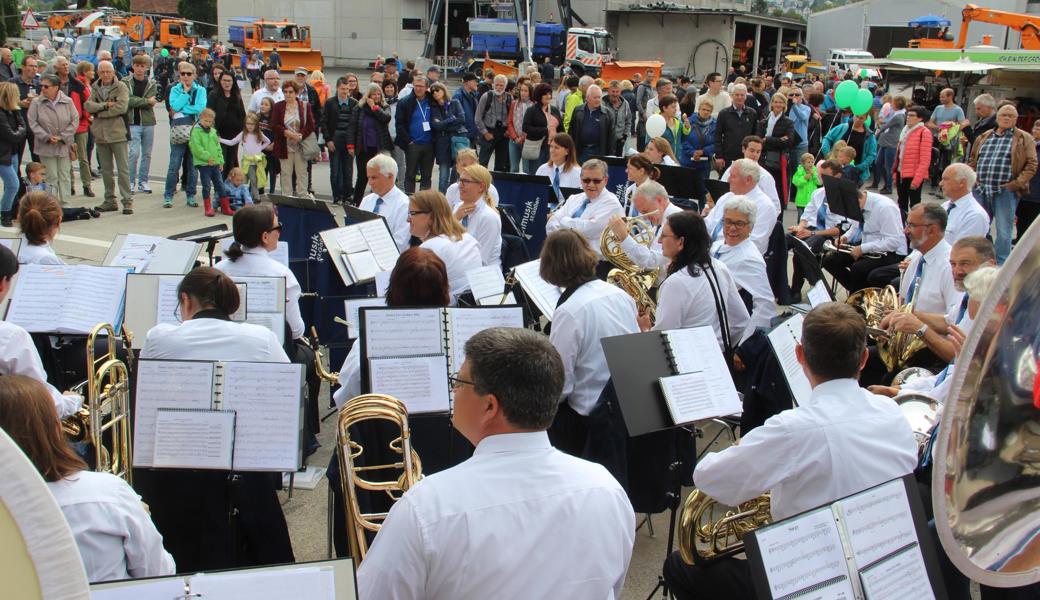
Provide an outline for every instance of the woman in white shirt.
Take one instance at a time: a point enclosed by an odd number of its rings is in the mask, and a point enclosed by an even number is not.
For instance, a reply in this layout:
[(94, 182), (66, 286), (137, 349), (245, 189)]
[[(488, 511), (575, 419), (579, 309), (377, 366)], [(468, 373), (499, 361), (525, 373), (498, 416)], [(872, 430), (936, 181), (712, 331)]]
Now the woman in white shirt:
[(456, 299), (461, 294), (469, 290), (469, 285), (466, 275), (468, 271), (484, 266), (480, 246), (474, 237), (468, 233), (458, 220), (454, 217), (445, 197), (435, 190), (422, 190), (411, 197), (408, 220), (412, 235), (421, 240), (421, 247), (431, 250), (439, 256), (446, 265), (452, 299)]
[(634, 216), (639, 213), (634, 206), (634, 198), (636, 189), (643, 183), (649, 180), (657, 180), (660, 175), (660, 171), (649, 159), (645, 154), (632, 154), (627, 161), (626, 171), (627, 179), (631, 182), (625, 190), (624, 206), (629, 216)]
[[(548, 177), (553, 188), (572, 188), (576, 189), (581, 187), (580, 176), (581, 170), (577, 161), (577, 150), (573, 140), (567, 133), (558, 133), (549, 141), (549, 161), (538, 168), (535, 175)], [(559, 192), (557, 198), (557, 203), (562, 204), (565, 199)]]
[[(471, 165), (479, 164), (477, 152), (472, 149), (467, 148), (459, 151), (455, 160), (455, 175), (461, 172), (462, 169)], [(450, 185), (445, 193), (445, 196), (453, 210), (462, 202), (460, 195), (460, 190), (458, 181)], [(490, 197), (492, 207), (499, 205), (499, 194), (493, 183), (487, 188), (487, 193)]]
[(484, 265), (501, 266), (502, 226), (501, 217), (495, 203), (488, 192), (492, 187), (492, 176), (486, 168), (478, 164), (474, 164), (459, 169), (459, 182), (461, 203), (453, 207), (455, 217), (462, 225), (479, 243)]
[[(229, 483), (229, 473), (220, 471), (157, 470), (135, 469), (134, 483), (151, 508), (152, 516), (182, 572), (186, 572), (294, 561), (287, 525), (276, 492), (280, 484), (280, 474), (254, 472), (235, 473), (233, 483)], [(215, 268), (198, 267), (184, 277), (178, 286), (178, 311), (181, 324), (159, 324), (148, 332), (140, 359), (273, 362), (287, 364), (289, 360), (274, 334), (265, 327), (231, 321), (229, 316), (239, 309), (240, 299), (237, 287), (230, 277)], [(238, 515), (234, 525), (228, 525), (228, 505), (233, 505)]]
[(60, 265), (64, 263), (51, 248), (50, 243), (59, 232), (62, 219), (62, 212), (58, 199), (45, 191), (35, 191), (27, 194), (20, 202), (18, 214), (19, 227), (21, 231), (21, 242), (17, 261), (22, 264), (39, 264)]
[(669, 141), (663, 137), (658, 137), (652, 139), (648, 142), (644, 152), (649, 160), (655, 165), (674, 166), (678, 166), (678, 162), (675, 156), (674, 151)]
[(0, 426), (24, 452), (47, 483), (71, 530), (91, 582), (169, 575), (175, 573), (175, 564), (170, 554), (164, 550), (163, 541), (140, 498), (124, 480), (110, 474), (93, 472), (72, 450), (64, 436), (48, 390), (39, 381), (20, 375), (0, 376)]
[[(702, 218), (691, 210), (671, 215), (666, 221), (659, 236), (664, 256), (670, 259), (667, 278), (658, 291), (655, 330), (666, 330), (711, 325), (724, 352), (729, 353), (737, 346), (749, 322), (749, 315), (728, 268), (709, 254), (710, 240)], [(640, 315), (640, 325), (643, 330), (651, 329), (649, 315)]]

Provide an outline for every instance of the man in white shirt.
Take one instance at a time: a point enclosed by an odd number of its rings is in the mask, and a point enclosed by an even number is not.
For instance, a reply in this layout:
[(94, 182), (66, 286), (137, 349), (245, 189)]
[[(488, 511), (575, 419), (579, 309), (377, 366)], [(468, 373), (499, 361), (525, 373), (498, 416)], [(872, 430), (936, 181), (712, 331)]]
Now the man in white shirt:
[[(781, 205), (777, 191), (774, 177), (763, 167), (759, 166), (759, 178), (757, 186), (773, 203), (778, 213), (781, 213)], [(756, 135), (749, 135), (744, 138), (742, 142), (743, 157), (753, 161), (758, 165), (763, 148), (763, 139)], [(720, 181), (728, 182), (730, 177), (730, 173), (732, 169), (732, 165), (720, 176)]]
[(584, 598), (620, 598), (634, 542), (635, 517), (623, 488), (600, 466), (554, 450), (545, 431), (553, 420), (564, 379), (564, 368), (558, 353), (544, 336), (524, 329), (494, 328), (475, 334), (465, 345), (466, 359), (451, 380), (455, 392), (452, 425), (476, 447), (472, 457), (456, 467), (425, 477), (394, 504), (357, 574), (360, 600), (400, 599), (529, 598), (571, 597)]
[(702, 94), (697, 97), (695, 106), (700, 106), (701, 102), (706, 100), (712, 103), (712, 118), (717, 118), (720, 111), (732, 105), (732, 101), (728, 92), (722, 89), (724, 83), (722, 75), (717, 72), (713, 72), (706, 77), (705, 82), (708, 88), (706, 93)]
[(776, 306), (772, 290), (769, 284), (765, 262), (761, 254), (750, 240), (750, 234), (755, 224), (757, 209), (755, 203), (746, 197), (738, 196), (728, 201), (723, 216), (723, 238), (714, 243), (710, 251), (712, 258), (718, 259), (726, 265), (743, 296), (749, 296), (751, 301), (750, 320), (741, 339), (741, 343), (753, 334), (757, 328), (769, 328), (772, 318), (776, 316)]
[(977, 178), (975, 171), (965, 163), (953, 163), (944, 170), (940, 183), (943, 192), (947, 199), (942, 205), (949, 216), (945, 232), (945, 240), (951, 244), (966, 236), (986, 236), (990, 230), (990, 219), (988, 214), (975, 198), (972, 192)]
[(409, 200), (406, 194), (395, 186), (398, 170), (397, 164), (389, 155), (378, 154), (366, 164), (366, 170), (372, 192), (363, 198), (359, 206), (360, 209), (378, 214), (385, 218), (398, 248), (402, 252), (408, 249), (411, 236), (408, 220)]
[[(830, 210), (825, 189), (822, 185), (813, 192), (798, 224), (788, 228), (787, 248), (791, 249), (800, 240), (817, 256), (821, 254), (825, 241), (838, 239), (844, 232), (858, 225), (858, 222), (849, 219)], [(817, 167), (818, 176), (841, 177), (842, 169), (841, 165), (835, 161), (828, 160), (820, 163)], [(804, 282), (804, 275), (798, 260), (794, 260), (791, 291), (800, 295)]]
[(722, 196), (713, 207), (706, 207), (708, 211), (704, 219), (710, 237), (713, 242), (721, 238), (725, 205), (728, 200), (736, 196), (746, 196), (755, 202), (758, 208), (754, 228), (751, 233), (750, 238), (762, 255), (768, 250), (768, 243), (780, 211), (767, 196), (757, 187), (760, 175), (760, 166), (754, 161), (746, 158), (736, 160), (731, 167), (730, 192)]
[(264, 72), (264, 87), (259, 89), (252, 94), (248, 108), (249, 112), (256, 114), (260, 114), (260, 107), (262, 99), (266, 97), (271, 99), (273, 104), (284, 100), (284, 95), (281, 88), (281, 79), (279, 73), (275, 68)]
[[(740, 443), (700, 459), (694, 472), (694, 483), (698, 489), (723, 504), (733, 506), (770, 491), (773, 520), (787, 518), (912, 472), (917, 462), (917, 444), (909, 424), (894, 402), (861, 389), (855, 379), (867, 358), (865, 320), (852, 307), (838, 303), (824, 303), (806, 315), (796, 355), (813, 389), (809, 403), (780, 413), (743, 436)], [(706, 568), (686, 565), (676, 551), (665, 563), (664, 574), (670, 590), (680, 598), (756, 598), (746, 560), (723, 559)]]
[(630, 235), (630, 227), (621, 216), (615, 215), (611, 216), (608, 224), (619, 241), (621, 250), (639, 267), (646, 270), (659, 269), (659, 282), (670, 260), (662, 254), (660, 237), (664, 221), (672, 214), (683, 212), (681, 208), (671, 203), (668, 193), (660, 183), (648, 179), (644, 183), (638, 186), (633, 197), (633, 205), (640, 216), (651, 224), (653, 231), (653, 239), (648, 247), (639, 243)]
[(944, 238), (947, 215), (943, 207), (936, 203), (919, 203), (913, 207), (907, 216), (905, 230), (909, 236), (912, 253), (899, 285), (899, 297), (902, 303), (914, 302), (914, 310), (918, 311), (944, 314), (954, 309), (961, 302), (962, 292), (955, 288), (949, 261), (951, 246)]
[(546, 224), (547, 235), (564, 228), (574, 229), (584, 237), (598, 257), (602, 259), (599, 249), (599, 240), (611, 217), (615, 215), (623, 217), (624, 211), (617, 197), (612, 193), (605, 190), (608, 180), (608, 170), (606, 164), (598, 159), (590, 159), (581, 167), (581, 181), (583, 193), (572, 195), (555, 211), (549, 217)]
[(851, 246), (849, 253), (833, 251), (824, 257), (823, 265), (846, 289), (850, 294), (868, 286), (870, 273), (875, 269), (900, 262), (907, 253), (907, 246), (898, 205), (891, 198), (863, 190), (859, 190), (859, 204), (864, 214), (864, 222), (840, 238), (839, 246)]

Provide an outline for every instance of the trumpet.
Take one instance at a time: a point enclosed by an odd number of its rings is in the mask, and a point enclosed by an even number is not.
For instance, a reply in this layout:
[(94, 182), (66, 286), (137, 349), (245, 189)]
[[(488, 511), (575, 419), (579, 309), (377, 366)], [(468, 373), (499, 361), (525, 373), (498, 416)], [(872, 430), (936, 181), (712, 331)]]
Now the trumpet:
[[(608, 225), (600, 236), (600, 249), (604, 258), (616, 267), (607, 274), (607, 282), (620, 288), (634, 299), (640, 312), (645, 312), (654, 320), (656, 304), (649, 293), (657, 279), (660, 268), (645, 270), (634, 263), (621, 248), (620, 240)], [(661, 211), (656, 210), (647, 214), (623, 219), (628, 227), (630, 236), (639, 244), (648, 247), (654, 242), (655, 236), (653, 227), (647, 218)]]
[[(844, 245), (836, 245), (829, 240), (824, 242), (822, 249), (826, 252), (839, 252), (852, 255), (852, 246), (846, 244)], [(875, 259), (883, 257), (883, 253), (863, 253), (862, 257)]]

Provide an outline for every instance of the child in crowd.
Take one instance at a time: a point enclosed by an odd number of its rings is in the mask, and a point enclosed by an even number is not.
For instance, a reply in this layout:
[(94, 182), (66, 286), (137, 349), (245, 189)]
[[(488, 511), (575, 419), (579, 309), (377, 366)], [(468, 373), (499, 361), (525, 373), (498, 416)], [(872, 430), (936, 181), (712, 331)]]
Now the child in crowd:
[(211, 187), (219, 200), (220, 209), (223, 215), (233, 215), (221, 177), (221, 173), (224, 160), (219, 137), (214, 126), (215, 112), (211, 109), (207, 108), (200, 113), (199, 120), (193, 128), (191, 132), (189, 143), (194, 165), (198, 172), (202, 191), (204, 208), (206, 217), (214, 217), (215, 213), (210, 195)]
[[(26, 194), (36, 191), (41, 191), (53, 194), (51, 186), (45, 181), (46, 173), (46, 166), (39, 162), (31, 162), (26, 165), (25, 189)], [(93, 208), (71, 207), (62, 207), (62, 221), (83, 220), (94, 218), (99, 218), (102, 214)]]
[(841, 149), (847, 147), (848, 143), (843, 140), (839, 140), (834, 143), (831, 149), (826, 158), (829, 160), (838, 161)]
[[(265, 97), (261, 100), (260, 111), (258, 115), (261, 133), (269, 140), (274, 140), (274, 132), (270, 125), (270, 119), (273, 108), (273, 102), (269, 97)], [(272, 156), (272, 149), (269, 144), (263, 151), (266, 158), (266, 162), (267, 178), (269, 186), (269, 194), (273, 194), (275, 190), (276, 179), (280, 171), (280, 161), (276, 158)]]
[(240, 159), (240, 164), (245, 174), (245, 179), (248, 184), (248, 193), (250, 198), (259, 201), (259, 193), (266, 190), (268, 157), (266, 151), (272, 144), (271, 139), (262, 132), (259, 116), (248, 112), (245, 118), (243, 131), (231, 140), (220, 140), (225, 144), (240, 144), (242, 155)]
[(842, 166), (842, 177), (854, 182), (858, 188), (861, 183), (859, 170), (855, 167), (855, 160), (857, 153), (855, 149), (851, 146), (846, 145), (839, 150), (837, 154), (838, 161)]
[(241, 168), (235, 167), (230, 170), (228, 178), (224, 183), (225, 190), (230, 200), (230, 205), (232, 210), (236, 210), (247, 204), (254, 204), (250, 192), (250, 188), (246, 183), (246, 177)]
[(792, 182), (797, 191), (795, 201), (799, 221), (806, 207), (809, 203), (812, 195), (818, 187), (816, 167), (814, 165), (814, 155), (811, 153), (804, 153), (800, 158), (800, 164), (795, 173)]

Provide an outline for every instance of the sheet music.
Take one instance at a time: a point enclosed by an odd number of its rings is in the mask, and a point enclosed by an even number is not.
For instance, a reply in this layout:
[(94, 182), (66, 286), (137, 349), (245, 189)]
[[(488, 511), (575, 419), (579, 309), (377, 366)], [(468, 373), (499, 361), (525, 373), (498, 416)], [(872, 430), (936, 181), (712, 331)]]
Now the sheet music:
[(499, 308), (455, 308), (449, 309), (451, 357), (450, 371), (459, 371), (465, 356), (464, 347), (466, 342), (474, 335), (486, 329), (497, 327), (506, 327), (523, 328), (522, 308), (518, 307), (503, 307)]
[(236, 411), (236, 424), (234, 466), (235, 470), (274, 470), (291, 472), (299, 469), (300, 453), (300, 436), (302, 365), (289, 363), (268, 363), (228, 362), (222, 366), (222, 409)]
[(825, 507), (759, 530), (754, 533), (760, 550), (771, 597), (780, 598), (806, 589), (817, 588), (811, 598), (852, 600), (854, 596), (837, 524), (830, 508)]
[(279, 277), (252, 277), (236, 276), (232, 278), (235, 282), (247, 284), (248, 294), (247, 313), (284, 313), (284, 303), (279, 302)]
[(201, 600), (282, 600), (288, 598), (295, 598), (321, 600), (335, 600), (334, 586), (329, 585), (330, 570), (313, 567), (300, 567), (267, 572), (199, 574), (191, 577), (189, 583), (192, 594), (198, 594)]
[(498, 265), (489, 265), (467, 271), (466, 276), (469, 283), (471, 292), (480, 305), (484, 299), (491, 300), (490, 304), (497, 304), (504, 294), (505, 280)]
[(514, 267), (514, 274), (527, 294), (547, 319), (551, 319), (562, 292), (559, 288), (550, 284), (542, 279), (539, 273), (540, 259)]
[(861, 581), (866, 600), (934, 600), (935, 597), (919, 547), (914, 546), (881, 561), (868, 569), (860, 571)]
[(260, 313), (249, 310), (247, 302), (247, 314), (246, 323), (263, 327), (273, 332), (280, 346), (284, 344), (285, 330), (285, 320), (283, 315), (279, 313)]
[(235, 285), (238, 290), (240, 300), (238, 309), (229, 316), (231, 321), (236, 322), (246, 322), (248, 313), (247, 307), (248, 305), (248, 285), (244, 283), (236, 283)]
[(377, 358), (440, 354), (444, 352), (444, 326), (441, 309), (396, 309), (392, 310), (364, 310), (362, 316), (365, 320), (365, 349), (368, 358)]
[(126, 235), (123, 245), (108, 266), (119, 266), (132, 268), (135, 273), (144, 273), (157, 251), (161, 237), (131, 233)]
[(375, 278), (377, 297), (385, 297), (389, 285), (391, 270), (377, 272)]
[(164, 276), (159, 278), (158, 289), (158, 299), (156, 317), (156, 324), (166, 323), (175, 325), (181, 322), (177, 313), (179, 301), (177, 290), (183, 277), (179, 276)]
[(372, 253), (366, 249), (364, 251), (348, 254), (342, 254), (342, 259), (345, 263), (349, 272), (356, 282), (361, 282), (371, 280), (379, 270), (376, 260)]
[(27, 264), (20, 267), (17, 283), (13, 291), (6, 320), (16, 324), (31, 332), (56, 330), (56, 317), (60, 312), (71, 287), (72, 273), (70, 267), (62, 265), (49, 265)]
[(379, 270), (388, 271), (393, 269), (399, 257), (400, 252), (394, 240), (382, 219), (367, 220), (357, 225), (374, 257), (379, 266)]
[(13, 293), (6, 320), (19, 325), (30, 332), (60, 332), (89, 333), (97, 323), (106, 322), (118, 328), (121, 320), (126, 274), (126, 269), (81, 265), (48, 265), (28, 264), (21, 267), (17, 284)]
[(360, 252), (368, 249), (368, 245), (360, 229), (356, 226), (348, 226), (334, 230), (332, 233), (333, 238), (343, 252), (348, 253)]
[[(703, 370), (706, 360), (711, 360), (717, 356), (723, 368), (725, 367), (725, 361), (721, 354), (717, 338), (710, 326), (697, 327), (671, 330), (662, 332), (668, 341), (677, 374)], [(717, 363), (713, 367), (718, 368)]]
[(675, 424), (683, 424), (705, 419), (742, 413), (742, 405), (738, 396), (718, 393), (710, 387), (708, 374), (702, 370), (673, 376), (658, 378), (670, 413)]
[(90, 600), (169, 600), (184, 596), (185, 590), (183, 577), (171, 577), (153, 581), (137, 581), (130, 585), (118, 587), (112, 587), (105, 589), (91, 589)]
[(141, 360), (137, 364), (137, 391), (134, 415), (133, 465), (138, 466), (151, 466), (155, 452), (154, 437), (158, 408), (212, 409), (214, 385), (214, 364), (210, 362), (185, 361)]
[(363, 306), (385, 306), (385, 298), (378, 297), (374, 298), (353, 298), (345, 300), (345, 314), (348, 330), (348, 337), (351, 339), (357, 339), (360, 334), (360, 318), (359, 309)]
[(388, 394), (402, 401), (406, 406), (410, 414), (449, 411), (448, 369), (445, 355), (440, 354), (433, 356), (424, 356), (405, 358), (370, 359), (370, 371), (371, 391), (375, 393)]
[(186, 410), (166, 408), (158, 408), (154, 436), (154, 457), (152, 463), (153, 467), (178, 468), (216, 469), (230, 470), (232, 465), (232, 453), (235, 429), (235, 413), (228, 411), (204, 410)]
[(817, 283), (810, 288), (807, 295), (810, 306), (815, 308), (821, 304), (832, 301), (830, 294), (826, 287), (824, 280), (821, 278)]
[(110, 323), (118, 332), (122, 319), (123, 305), (127, 272), (124, 268), (115, 268), (78, 265), (74, 267), (70, 297), (63, 307), (61, 315), (61, 326), (65, 331), (88, 332), (99, 323), (104, 322)]
[(809, 402), (812, 392), (812, 387), (797, 359), (795, 348), (800, 342), (802, 326), (804, 319), (803, 314), (796, 314), (770, 331), (768, 338), (782, 369), (792, 394), (798, 405), (805, 405)]
[(858, 568), (864, 569), (885, 556), (918, 542), (917, 535), (903, 481), (895, 480), (844, 500), (838, 504)]

